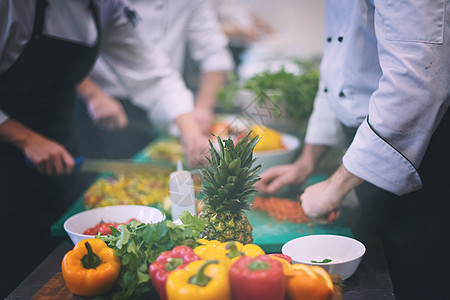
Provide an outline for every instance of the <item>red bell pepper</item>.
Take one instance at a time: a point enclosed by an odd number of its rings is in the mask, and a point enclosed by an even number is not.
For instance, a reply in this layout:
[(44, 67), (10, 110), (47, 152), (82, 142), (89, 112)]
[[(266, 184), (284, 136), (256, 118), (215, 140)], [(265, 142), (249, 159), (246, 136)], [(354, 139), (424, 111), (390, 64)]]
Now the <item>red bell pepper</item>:
[(265, 255), (255, 257), (245, 256), (241, 257), (232, 264), (229, 270), (229, 276), (232, 298), (234, 300), (269, 300), (284, 299), (285, 295), (285, 282), (282, 264), (277, 260)]
[(153, 285), (158, 293), (161, 300), (167, 300), (166, 286), (166, 282), (169, 275), (172, 271), (178, 269), (182, 269), (192, 261), (200, 260), (200, 257), (194, 252), (192, 248), (182, 245), (174, 247), (172, 251), (166, 251), (160, 254), (153, 264), (151, 264), (149, 268), (149, 272)]

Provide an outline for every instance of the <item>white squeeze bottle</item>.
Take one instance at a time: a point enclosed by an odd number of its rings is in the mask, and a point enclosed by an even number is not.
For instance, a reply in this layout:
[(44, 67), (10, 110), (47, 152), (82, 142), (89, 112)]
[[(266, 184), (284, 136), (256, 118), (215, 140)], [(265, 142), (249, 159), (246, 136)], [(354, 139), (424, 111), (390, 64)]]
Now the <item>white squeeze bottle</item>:
[(196, 215), (196, 210), (194, 189), (194, 185), (192, 177), (190, 172), (183, 170), (182, 162), (179, 160), (177, 163), (177, 171), (170, 173), (169, 186), (171, 205), (172, 220), (176, 220), (183, 211), (187, 211), (193, 215)]

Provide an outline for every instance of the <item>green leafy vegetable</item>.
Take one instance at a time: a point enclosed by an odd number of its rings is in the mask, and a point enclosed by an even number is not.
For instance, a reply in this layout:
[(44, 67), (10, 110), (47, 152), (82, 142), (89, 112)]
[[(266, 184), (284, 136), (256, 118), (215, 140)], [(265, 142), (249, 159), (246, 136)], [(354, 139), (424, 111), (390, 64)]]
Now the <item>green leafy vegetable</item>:
[(328, 258), (325, 259), (321, 261), (319, 261), (311, 260), (312, 263), (328, 263), (333, 261), (330, 259), (326, 259)]
[(153, 294), (157, 297), (153, 288), (148, 271), (149, 265), (155, 261), (159, 254), (165, 251), (173, 249), (175, 246), (184, 244), (193, 247), (198, 245), (196, 240), (205, 227), (204, 221), (196, 216), (192, 216), (188, 212), (184, 212), (180, 217), (183, 225), (176, 225), (172, 221), (168, 220), (153, 224), (145, 224), (134, 220), (125, 225), (119, 225), (117, 230), (113, 230), (113, 233), (105, 237), (96, 236), (106, 242), (109, 247), (115, 250), (115, 254), (121, 259), (122, 266), (119, 278), (110, 294), (104, 299), (140, 299), (144, 298), (148, 299)]
[(288, 72), (283, 68), (276, 72), (266, 71), (256, 74), (245, 82), (241, 82), (237, 80), (236, 76), (229, 78), (227, 85), (221, 90), (218, 96), (219, 102), (225, 110), (230, 110), (239, 90), (248, 90), (254, 93), (259, 104), (275, 104), (284, 108), (288, 117), (297, 127), (301, 136), (305, 135), (307, 122), (312, 111), (314, 99), (318, 89), (319, 73), (318, 63), (315, 59), (310, 61), (294, 61), (303, 72), (299, 75)]
[(319, 74), (318, 70), (313, 69), (309, 70), (305, 70), (303, 74), (297, 76), (282, 69), (275, 73), (265, 72), (255, 75), (245, 83), (245, 87), (259, 97), (255, 99), (261, 104), (268, 102), (272, 102), (278, 105), (284, 106), (288, 118), (296, 124), (299, 130), (299, 133), (302, 137), (305, 134), (308, 120), (313, 108), (313, 102), (318, 88)]

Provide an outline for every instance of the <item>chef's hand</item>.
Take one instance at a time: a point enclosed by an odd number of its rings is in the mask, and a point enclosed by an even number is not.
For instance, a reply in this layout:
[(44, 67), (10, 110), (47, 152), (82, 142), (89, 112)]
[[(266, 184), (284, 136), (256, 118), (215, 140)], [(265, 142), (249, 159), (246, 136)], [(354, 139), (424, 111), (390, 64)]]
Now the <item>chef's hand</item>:
[(207, 135), (209, 134), (213, 123), (214, 117), (214, 112), (213, 108), (211, 108), (203, 106), (196, 106), (194, 110), (194, 115), (195, 119), (198, 123), (202, 132)]
[(292, 164), (276, 166), (267, 170), (261, 174), (261, 180), (257, 185), (257, 187), (261, 193), (271, 194), (276, 192), (287, 185), (294, 185), (303, 183), (312, 173), (314, 171), (315, 167), (320, 159), (328, 148), (325, 146), (306, 143), (299, 158)]
[(24, 144), (23, 150), (25, 155), (37, 169), (39, 173), (50, 176), (68, 174), (73, 173), (75, 166), (75, 162), (73, 156), (68, 152), (64, 146), (52, 140), (37, 134), (36, 134), (29, 137)]
[(310, 186), (305, 189), (303, 194), (300, 195), (299, 198), (303, 209), (306, 215), (314, 221), (321, 223), (325, 223), (333, 221), (338, 217), (334, 214), (338, 212), (339, 207), (342, 202), (344, 197), (337, 193), (332, 186), (328, 180), (326, 180)]
[(91, 98), (87, 101), (87, 105), (88, 113), (91, 118), (95, 124), (99, 126), (99, 127), (108, 131), (112, 131), (124, 128), (128, 125), (128, 118), (120, 102), (105, 93), (101, 94), (97, 94), (95, 98)]
[[(23, 152), (28, 160), (37, 168), (38, 172), (51, 176), (52, 175), (59, 175), (72, 173), (74, 169), (75, 165), (74, 159), (64, 146), (32, 130), (18, 121), (10, 118), (8, 118), (4, 123), (0, 124), (0, 140), (9, 144), (17, 148)], [(26, 162), (24, 159), (24, 165)]]
[(325, 223), (333, 221), (337, 219), (340, 206), (346, 195), (355, 187), (362, 183), (363, 180), (349, 172), (342, 164), (335, 173), (334, 173), (326, 180), (310, 186), (305, 189), (304, 193), (299, 196), (299, 199), (306, 215), (310, 218), (320, 223)]
[(102, 90), (102, 88), (89, 78), (85, 78), (77, 87), (77, 91), (82, 95), (87, 107), (88, 113), (93, 122), (101, 128), (110, 131), (121, 129), (128, 125), (128, 118), (120, 102), (110, 96)]
[(188, 159), (189, 167), (194, 167), (199, 166), (207, 162), (205, 155), (209, 157), (209, 144), (207, 136), (203, 134), (198, 124), (194, 118), (193, 114), (184, 114), (178, 117), (176, 121), (181, 133), (181, 140), (183, 144), (186, 155)]
[(264, 194), (272, 194), (278, 191), (282, 188), (287, 185), (294, 185), (303, 183), (307, 179), (311, 172), (307, 170), (300, 165), (295, 163), (291, 164), (281, 165), (273, 167), (267, 170), (260, 175), (261, 179), (256, 185), (258, 191)]

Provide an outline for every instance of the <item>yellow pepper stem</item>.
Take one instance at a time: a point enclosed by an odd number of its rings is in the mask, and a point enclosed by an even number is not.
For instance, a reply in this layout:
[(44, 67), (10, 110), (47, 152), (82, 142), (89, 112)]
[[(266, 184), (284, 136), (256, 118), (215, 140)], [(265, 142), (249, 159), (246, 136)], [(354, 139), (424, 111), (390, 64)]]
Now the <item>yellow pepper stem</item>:
[(81, 260), (82, 263), (84, 268), (87, 269), (95, 269), (101, 264), (101, 260), (100, 259), (93, 251), (89, 243), (90, 242), (85, 242), (85, 245), (87, 249), (87, 253)]
[(228, 251), (230, 252), (225, 255), (231, 259), (237, 257), (243, 256), (244, 254), (244, 253), (239, 251), (235, 242), (234, 241), (229, 241), (225, 247), (225, 249), (230, 250)]
[(204, 287), (208, 284), (211, 279), (205, 274), (205, 270), (208, 265), (213, 264), (217, 264), (220, 262), (217, 260), (208, 260), (201, 266), (196, 274), (189, 279), (189, 283), (195, 285)]

